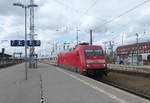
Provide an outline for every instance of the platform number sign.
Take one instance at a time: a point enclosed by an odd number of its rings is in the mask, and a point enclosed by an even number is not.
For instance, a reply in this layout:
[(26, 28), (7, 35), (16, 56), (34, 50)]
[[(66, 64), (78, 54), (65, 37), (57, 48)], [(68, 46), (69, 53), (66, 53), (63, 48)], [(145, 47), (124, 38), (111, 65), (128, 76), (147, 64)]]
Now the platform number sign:
[(25, 45), (25, 41), (23, 40), (11, 40), (11, 46), (24, 46)]
[(40, 46), (41, 44), (40, 40), (28, 40), (27, 43), (28, 46)]
[[(15, 47), (16, 46), (25, 46), (25, 40), (11, 40), (11, 46)], [(39, 40), (27, 40), (27, 46), (40, 46), (41, 45), (41, 41)]]

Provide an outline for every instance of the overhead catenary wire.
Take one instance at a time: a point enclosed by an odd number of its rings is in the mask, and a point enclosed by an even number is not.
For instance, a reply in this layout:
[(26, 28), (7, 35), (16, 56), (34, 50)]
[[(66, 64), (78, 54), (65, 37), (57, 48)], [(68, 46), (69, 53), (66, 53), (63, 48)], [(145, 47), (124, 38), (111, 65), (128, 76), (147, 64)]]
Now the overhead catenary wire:
[(81, 13), (83, 11), (79, 11), (79, 10), (68, 5), (58, 0), (52, 0), (55, 2), (61, 5), (74, 11), (77, 13)]
[(99, 0), (95, 0), (92, 4), (93, 5), (91, 5), (85, 10), (85, 14), (87, 14), (89, 11), (90, 10), (96, 5)]
[[(149, 2), (150, 0), (146, 0), (138, 4), (130, 9), (129, 9), (126, 11), (122, 13), (116, 17), (110, 20), (105, 22), (103, 25), (105, 25), (113, 22), (119, 18), (133, 11), (139, 7)], [(125, 28), (127, 25), (126, 26), (124, 25), (122, 26)], [(118, 33), (119, 33), (119, 32), (118, 31)]]
[[(122, 13), (116, 17), (110, 20), (109, 21), (100, 17), (98, 18), (100, 18), (104, 21), (106, 22), (102, 25), (104, 25), (110, 23), (123, 16), (131, 12), (141, 6), (149, 2), (150, 0), (146, 0), (138, 4), (130, 9), (129, 9), (126, 11)], [(53, 1), (58, 3), (59, 4), (64, 6), (70, 9), (71, 9), (77, 13), (88, 15), (89, 14), (87, 14), (90, 9), (94, 7), (99, 0), (95, 0), (95, 1), (88, 9), (87, 8), (85, 12), (81, 11), (66, 4), (58, 0), (53, 0)]]
[[(131, 9), (128, 9), (127, 11), (124, 12), (119, 15), (116, 17), (110, 20), (105, 20), (104, 18), (103, 20), (106, 22), (103, 24), (102, 25), (105, 25), (110, 23), (113, 22), (119, 18), (133, 11), (139, 7), (149, 2), (150, 0), (146, 0), (136, 5), (136, 6), (132, 7)], [(96, 3), (98, 0), (97, 0), (93, 3), (93, 7)], [(92, 7), (92, 4), (91, 7)], [(88, 10), (88, 9), (87, 9)], [(88, 12), (88, 11), (87, 12)]]
[[(102, 25), (108, 24), (115, 21), (117, 19), (133, 11), (139, 7), (149, 2), (150, 0), (146, 0), (142, 2), (127, 10), (116, 17), (114, 17), (114, 18), (110, 20), (107, 20), (100, 18), (104, 21), (106, 22)], [(88, 14), (89, 10), (90, 10), (97, 4), (98, 0), (96, 0), (91, 4), (93, 5), (89, 6), (90, 7), (85, 10), (86, 11), (81, 11), (71, 6), (70, 6), (63, 2), (59, 0), (52, 0), (59, 4), (70, 9), (75, 12), (78, 13), (88, 15), (90, 14)], [(125, 27), (126, 23), (125, 25), (122, 26)], [(123, 24), (118, 24), (121, 25)]]
[[(81, 11), (73, 7), (66, 4), (61, 1), (57, 0), (52, 0), (58, 4), (63, 6), (69, 9), (70, 9), (74, 12), (79, 13), (77, 14), (89, 15), (88, 12), (89, 10), (95, 6), (98, 1), (99, 0), (97, 0), (89, 7), (87, 7), (89, 8), (84, 11)], [(102, 17), (98, 16), (96, 16), (97, 19), (101, 19), (103, 21), (107, 22), (107, 20)]]
[(126, 11), (122, 13), (116, 17), (112, 19), (105, 23), (103, 24), (107, 24), (110, 23), (123, 16), (133, 11), (139, 7), (149, 2), (150, 0), (146, 0), (138, 4), (130, 9), (129, 9)]
[[(103, 24), (102, 25), (105, 25), (115, 21), (116, 20), (121, 17), (133, 11), (139, 7), (149, 2), (150, 0), (146, 0), (138, 4), (130, 9), (129, 9), (126, 11), (122, 13), (116, 17), (108, 21), (107, 21)], [(123, 27), (126, 27), (124, 24)], [(105, 26), (103, 26), (103, 27), (104, 27)]]

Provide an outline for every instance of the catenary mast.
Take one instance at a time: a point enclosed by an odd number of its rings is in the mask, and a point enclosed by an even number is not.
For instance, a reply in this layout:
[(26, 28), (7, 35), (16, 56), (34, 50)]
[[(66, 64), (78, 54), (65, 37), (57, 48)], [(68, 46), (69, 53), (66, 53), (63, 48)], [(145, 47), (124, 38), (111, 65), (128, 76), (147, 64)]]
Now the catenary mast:
[[(29, 33), (30, 37), (30, 40), (34, 40), (34, 7), (31, 7), (30, 10), (30, 35)], [(34, 49), (35, 49), (33, 45), (31, 48), (30, 46), (30, 62), (29, 65), (31, 69), (33, 66), (33, 59)], [(30, 0), (30, 5), (34, 5), (34, 0)]]

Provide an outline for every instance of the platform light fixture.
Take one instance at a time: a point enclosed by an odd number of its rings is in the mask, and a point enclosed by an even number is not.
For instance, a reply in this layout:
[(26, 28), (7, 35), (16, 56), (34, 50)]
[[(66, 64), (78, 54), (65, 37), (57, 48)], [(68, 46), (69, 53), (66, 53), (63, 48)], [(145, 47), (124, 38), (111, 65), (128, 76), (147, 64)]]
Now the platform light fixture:
[(27, 71), (28, 73), (27, 64), (27, 8), (33, 7), (37, 7), (39, 6), (34, 4), (30, 5), (26, 5), (19, 3), (13, 3), (13, 6), (17, 6), (21, 7), (25, 9), (25, 78), (27, 81)]

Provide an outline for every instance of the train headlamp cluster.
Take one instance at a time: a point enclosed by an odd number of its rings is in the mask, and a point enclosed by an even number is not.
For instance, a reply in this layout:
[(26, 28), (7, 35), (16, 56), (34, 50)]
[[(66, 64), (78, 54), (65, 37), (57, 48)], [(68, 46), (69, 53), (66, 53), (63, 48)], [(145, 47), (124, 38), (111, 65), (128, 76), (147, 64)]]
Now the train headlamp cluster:
[(90, 67), (90, 64), (87, 64), (87, 67)]
[[(87, 64), (86, 66), (89, 68), (92, 66), (94, 66), (94, 64)], [(107, 65), (105, 64), (99, 64), (99, 66), (104, 67)]]

